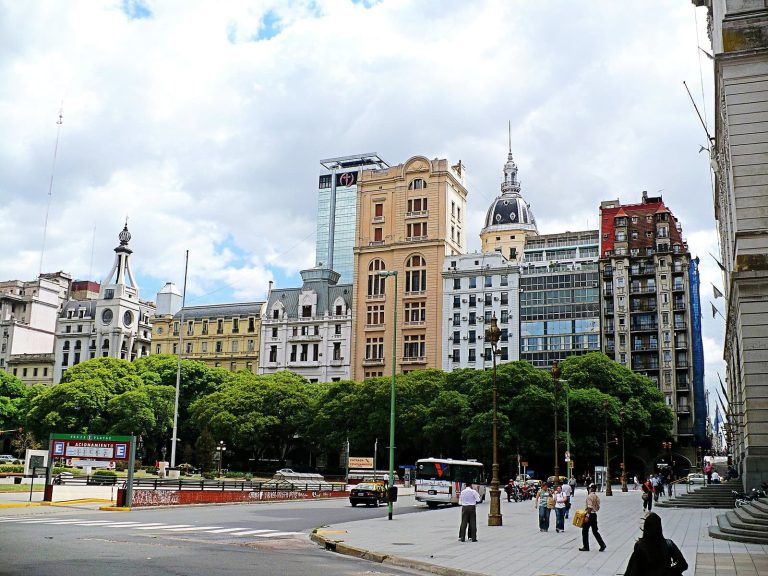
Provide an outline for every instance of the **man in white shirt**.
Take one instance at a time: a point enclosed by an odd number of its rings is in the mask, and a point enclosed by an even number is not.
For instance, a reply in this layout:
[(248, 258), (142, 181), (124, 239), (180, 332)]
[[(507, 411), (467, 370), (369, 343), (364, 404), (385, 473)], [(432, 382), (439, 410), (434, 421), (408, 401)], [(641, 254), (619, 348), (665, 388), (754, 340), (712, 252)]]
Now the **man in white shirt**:
[(459, 535), (459, 540), (464, 543), (468, 525), (469, 528), (469, 537), (472, 542), (477, 542), (476, 531), (476, 504), (480, 502), (481, 498), (479, 494), (471, 484), (467, 484), (465, 488), (461, 491), (459, 498), (459, 503), (461, 506), (461, 521)]

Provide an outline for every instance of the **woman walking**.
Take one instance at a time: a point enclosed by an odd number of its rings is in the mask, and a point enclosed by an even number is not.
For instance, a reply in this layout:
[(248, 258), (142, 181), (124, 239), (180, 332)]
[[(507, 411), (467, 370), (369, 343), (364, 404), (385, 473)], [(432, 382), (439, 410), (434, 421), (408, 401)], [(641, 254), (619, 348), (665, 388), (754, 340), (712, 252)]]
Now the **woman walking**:
[(556, 533), (564, 532), (564, 522), (565, 514), (567, 509), (568, 497), (562, 490), (562, 486), (557, 486), (554, 492), (556, 520)]
[(656, 513), (650, 512), (644, 520), (643, 535), (636, 543), (632, 554), (629, 560), (625, 576), (668, 575), (680, 575), (688, 568), (688, 564), (679, 549), (672, 540), (664, 538), (662, 528), (661, 519)]
[(643, 507), (644, 510), (651, 511), (653, 506), (653, 486), (650, 477), (643, 483), (641, 487), (642, 491)]
[(550, 520), (551, 507), (550, 506), (550, 499), (553, 497), (549, 487), (546, 483), (542, 483), (541, 487), (537, 493), (534, 505), (534, 509), (538, 511), (539, 526), (540, 532), (544, 532), (548, 531)]

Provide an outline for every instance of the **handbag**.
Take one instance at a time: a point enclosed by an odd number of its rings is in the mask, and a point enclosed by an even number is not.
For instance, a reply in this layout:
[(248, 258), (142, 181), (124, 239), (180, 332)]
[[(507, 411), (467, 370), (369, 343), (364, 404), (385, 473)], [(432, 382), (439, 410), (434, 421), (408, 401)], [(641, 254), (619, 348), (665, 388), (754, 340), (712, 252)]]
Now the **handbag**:
[(649, 499), (649, 493), (644, 493), (642, 494), (642, 498), (645, 502), (646, 501)]
[(547, 509), (554, 509), (555, 507), (555, 499), (553, 496), (549, 496), (546, 504)]
[(573, 518), (573, 525), (577, 527), (583, 527), (588, 521), (588, 515), (585, 509), (577, 509)]

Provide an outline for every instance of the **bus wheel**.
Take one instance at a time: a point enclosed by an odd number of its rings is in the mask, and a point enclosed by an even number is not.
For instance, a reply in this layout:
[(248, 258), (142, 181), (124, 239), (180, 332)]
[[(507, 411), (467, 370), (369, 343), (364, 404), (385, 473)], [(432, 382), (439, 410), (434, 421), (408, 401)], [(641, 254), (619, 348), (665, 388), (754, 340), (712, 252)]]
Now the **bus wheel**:
[(433, 509), (437, 508), (437, 503), (435, 502), (427, 502), (427, 504), (428, 508)]

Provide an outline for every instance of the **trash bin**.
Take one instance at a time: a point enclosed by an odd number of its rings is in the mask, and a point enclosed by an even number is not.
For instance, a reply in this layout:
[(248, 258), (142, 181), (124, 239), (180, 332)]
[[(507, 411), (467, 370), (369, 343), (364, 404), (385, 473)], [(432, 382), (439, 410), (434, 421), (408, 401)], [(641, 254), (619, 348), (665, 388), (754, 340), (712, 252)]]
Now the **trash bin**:
[(14, 484), (21, 484), (22, 482), (22, 477), (14, 477)]
[(398, 488), (397, 486), (393, 486), (388, 489), (388, 497), (389, 501), (393, 503), (397, 501), (398, 493)]

